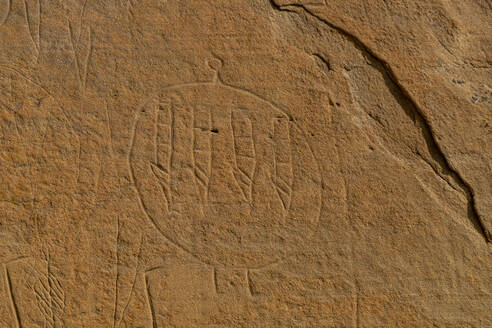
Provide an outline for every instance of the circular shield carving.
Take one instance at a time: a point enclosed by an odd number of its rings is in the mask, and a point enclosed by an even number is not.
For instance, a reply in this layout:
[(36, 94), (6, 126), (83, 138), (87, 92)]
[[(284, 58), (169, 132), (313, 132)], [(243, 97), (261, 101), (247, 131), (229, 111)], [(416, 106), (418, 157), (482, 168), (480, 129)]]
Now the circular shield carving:
[(215, 78), (212, 82), (177, 85), (165, 88), (142, 107), (135, 127), (130, 158), (131, 171), (143, 209), (159, 231), (168, 239), (205, 263), (244, 267), (261, 267), (289, 255), (311, 235), (318, 222), (321, 208), (321, 177), (318, 165), (305, 134), (287, 114), (268, 101), (247, 91), (226, 85)]

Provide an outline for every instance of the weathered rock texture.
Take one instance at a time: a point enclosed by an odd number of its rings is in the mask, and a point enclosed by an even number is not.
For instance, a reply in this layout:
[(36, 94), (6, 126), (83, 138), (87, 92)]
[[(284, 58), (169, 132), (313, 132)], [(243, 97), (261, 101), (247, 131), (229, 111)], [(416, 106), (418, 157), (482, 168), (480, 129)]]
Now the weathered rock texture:
[(316, 327), (492, 327), (492, 3), (488, 0), (150, 0), (94, 1), (0, 0), (0, 327)]

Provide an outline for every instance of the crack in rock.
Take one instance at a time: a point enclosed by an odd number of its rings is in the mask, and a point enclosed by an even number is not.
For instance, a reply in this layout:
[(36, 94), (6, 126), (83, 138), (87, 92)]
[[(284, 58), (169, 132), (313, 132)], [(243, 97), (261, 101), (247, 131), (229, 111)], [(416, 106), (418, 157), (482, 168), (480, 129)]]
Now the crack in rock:
[(353, 44), (367, 55), (373, 62), (377, 63), (378, 69), (383, 74), (387, 76), (403, 96), (408, 100), (416, 114), (422, 119), (425, 129), (430, 137), (428, 141), (428, 146), (434, 150), (439, 157), (439, 163), (445, 171), (450, 172), (450, 174), (465, 193), (469, 203), (470, 211), (469, 219), (477, 230), (484, 238), (486, 242), (492, 242), (492, 233), (486, 229), (485, 225), (478, 213), (476, 206), (473, 188), (459, 173), (456, 169), (454, 169), (444, 153), (436, 139), (433, 129), (424, 111), (418, 106), (416, 102), (405, 88), (399, 81), (390, 65), (357, 37), (347, 31), (343, 28), (314, 13), (305, 5), (297, 3), (287, 4), (277, 4), (276, 0), (269, 0), (271, 5), (274, 10), (294, 13), (299, 14), (303, 12), (321, 22), (339, 33), (348, 39)]

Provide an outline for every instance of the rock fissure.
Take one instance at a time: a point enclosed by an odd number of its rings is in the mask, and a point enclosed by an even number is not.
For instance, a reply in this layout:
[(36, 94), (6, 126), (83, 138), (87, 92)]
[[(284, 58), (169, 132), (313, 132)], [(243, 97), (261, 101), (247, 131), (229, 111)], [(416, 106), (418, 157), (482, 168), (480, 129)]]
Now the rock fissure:
[(470, 211), (469, 218), (476, 229), (484, 238), (486, 242), (492, 242), (492, 233), (487, 230), (476, 208), (474, 191), (472, 187), (451, 164), (436, 139), (435, 134), (427, 116), (403, 85), (399, 81), (389, 63), (382, 58), (358, 38), (343, 28), (333, 23), (313, 12), (303, 4), (296, 3), (279, 5), (275, 0), (270, 0), (271, 7), (277, 11), (284, 11), (299, 14), (301, 11), (326, 25), (339, 33), (345, 37), (368, 57), (372, 61), (377, 64), (376, 68), (391, 81), (401, 94), (410, 103), (413, 110), (421, 119), (423, 124), (423, 128), (428, 134), (429, 138), (426, 138), (429, 149), (434, 151), (438, 158), (438, 162), (442, 166), (443, 170), (449, 172), (452, 177), (465, 193), (469, 203)]

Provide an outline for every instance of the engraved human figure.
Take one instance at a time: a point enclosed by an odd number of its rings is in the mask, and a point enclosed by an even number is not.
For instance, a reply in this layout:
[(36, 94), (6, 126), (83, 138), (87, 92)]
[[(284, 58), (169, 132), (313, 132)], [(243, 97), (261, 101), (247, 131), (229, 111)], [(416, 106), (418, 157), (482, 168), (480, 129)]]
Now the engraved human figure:
[(10, 310), (11, 321), (18, 327), (47, 327), (51, 328), (64, 327), (64, 313), (66, 304), (65, 291), (53, 268), (49, 256), (42, 260), (31, 257), (21, 257), (1, 265), (2, 275), (5, 286), (5, 292)]
[[(76, 152), (78, 140), (62, 108), (44, 87), (16, 70), (3, 66), (0, 70), (0, 179), (2, 183), (0, 189), (0, 292), (3, 302), (0, 311), (0, 327), (63, 327), (66, 313), (65, 308), (66, 267), (59, 261), (61, 257), (55, 242), (57, 230), (64, 231), (66, 222), (60, 219), (57, 209), (68, 194), (72, 195), (75, 187), (67, 186), (67, 182), (77, 166)], [(55, 175), (61, 178), (56, 181), (46, 178)], [(47, 226), (56, 221), (56, 227), (52, 230)]]
[[(143, 209), (157, 229), (170, 241), (202, 262), (214, 267), (214, 279), (221, 279), (215, 273), (225, 271), (238, 273), (243, 286), (249, 285), (249, 270), (260, 269), (291, 255), (316, 228), (321, 206), (321, 185), (319, 168), (303, 132), (292, 118), (269, 102), (245, 90), (234, 88), (223, 83), (216, 72), (212, 81), (167, 87), (142, 108), (135, 128), (130, 160), (131, 171)], [(220, 288), (222, 282), (216, 280), (215, 287)], [(218, 69), (217, 62), (212, 67)]]

